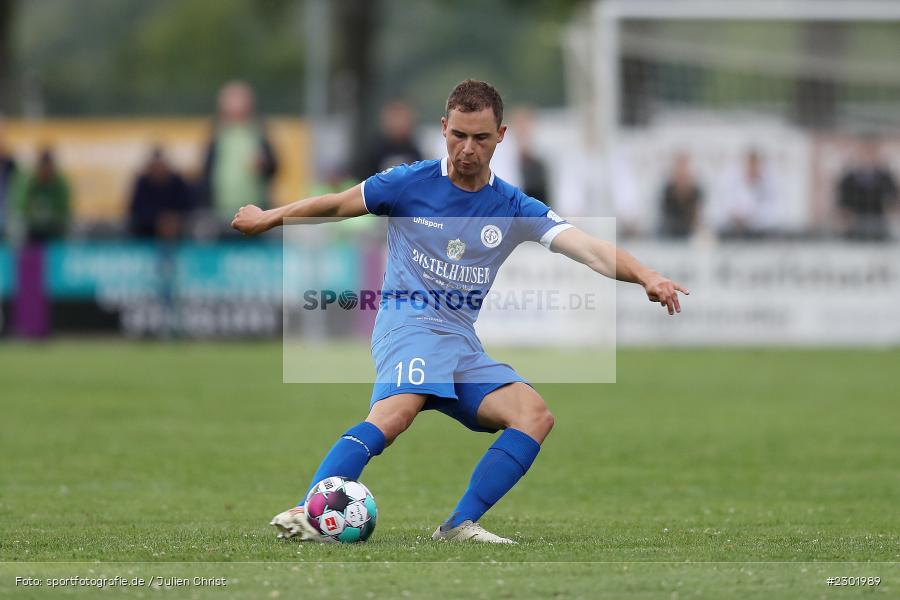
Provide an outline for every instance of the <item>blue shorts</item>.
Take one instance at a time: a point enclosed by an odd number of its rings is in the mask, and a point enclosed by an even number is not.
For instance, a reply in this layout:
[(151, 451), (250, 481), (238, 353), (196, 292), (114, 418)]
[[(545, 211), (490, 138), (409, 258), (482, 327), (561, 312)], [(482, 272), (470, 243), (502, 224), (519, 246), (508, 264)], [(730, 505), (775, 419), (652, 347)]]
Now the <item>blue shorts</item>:
[(370, 407), (380, 400), (397, 394), (412, 393), (428, 395), (424, 410), (437, 410), (453, 418), (473, 431), (494, 432), (498, 430), (481, 426), (477, 420), (477, 411), (485, 396), (498, 388), (513, 382), (527, 382), (509, 365), (497, 362), (488, 356), (479, 342), (472, 337), (418, 325), (404, 325), (391, 330), (373, 343), (372, 352), (377, 374), (370, 403)]

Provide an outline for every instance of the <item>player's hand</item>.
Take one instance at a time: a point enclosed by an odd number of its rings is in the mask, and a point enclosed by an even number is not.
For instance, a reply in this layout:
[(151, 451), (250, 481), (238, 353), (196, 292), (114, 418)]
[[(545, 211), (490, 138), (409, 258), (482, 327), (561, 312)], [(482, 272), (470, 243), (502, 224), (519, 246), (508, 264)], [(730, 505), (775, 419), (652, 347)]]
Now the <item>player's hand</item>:
[(256, 235), (265, 231), (268, 229), (264, 217), (264, 211), (260, 208), (254, 205), (245, 205), (238, 210), (230, 226), (246, 235)]
[(678, 292), (689, 295), (689, 291), (681, 285), (654, 272), (647, 277), (644, 283), (645, 290), (650, 301), (655, 302), (659, 302), (662, 306), (666, 307), (670, 315), (681, 312), (680, 301), (679, 303)]

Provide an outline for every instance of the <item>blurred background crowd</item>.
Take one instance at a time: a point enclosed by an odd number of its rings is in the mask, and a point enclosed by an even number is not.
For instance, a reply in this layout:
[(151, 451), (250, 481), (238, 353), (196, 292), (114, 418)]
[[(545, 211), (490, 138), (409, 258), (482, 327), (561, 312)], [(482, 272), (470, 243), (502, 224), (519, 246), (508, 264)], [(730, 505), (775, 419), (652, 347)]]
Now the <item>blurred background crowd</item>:
[[(250, 203), (265, 206), (270, 204), (270, 183), (278, 168), (276, 156), (262, 123), (255, 115), (253, 91), (245, 82), (233, 81), (223, 86), (218, 99), (218, 109), (208, 142), (204, 145), (200, 171), (189, 175), (182, 172), (170, 160), (163, 145), (154, 143), (148, 146), (144, 163), (137, 172), (129, 175), (130, 181), (127, 189), (120, 190), (121, 218), (112, 220), (74, 214), (70, 178), (90, 178), (88, 174), (66, 174), (52, 146), (39, 146), (34, 166), (20, 165), (13, 153), (6, 152), (3, 159), (5, 230), (11, 239), (40, 242), (63, 238), (73, 233), (80, 237), (127, 236), (142, 239), (175, 239), (186, 236), (215, 236), (227, 232), (225, 226), (239, 206)], [(206, 234), (200, 219), (205, 216), (207, 223)]]
[[(139, 293), (108, 273), (116, 255), (140, 263), (140, 241), (179, 245), (174, 270), (193, 263), (212, 280), (226, 267), (207, 248), (235, 243), (227, 223), (240, 205), (273, 206), (313, 194), (346, 188), (391, 165), (443, 156), (439, 122), (447, 92), (463, 77), (487, 79), (504, 93), (510, 130), (493, 163), (495, 173), (570, 217), (616, 216), (619, 237), (670, 244), (799, 242), (892, 243), (900, 233), (900, 66), (900, 3), (867, 0), (855, 3), (810, 0), (714, 3), (691, 0), (552, 0), (442, 3), (437, 0), (270, 0), (44, 1), (0, 0), (0, 294), (6, 314), (25, 314), (44, 301), (53, 313), (54, 298), (79, 297), (106, 310)], [(73, 256), (96, 266), (94, 276), (72, 271)], [(17, 328), (45, 336), (52, 318), (36, 319), (44, 325)], [(191, 263), (181, 251), (206, 256)]]

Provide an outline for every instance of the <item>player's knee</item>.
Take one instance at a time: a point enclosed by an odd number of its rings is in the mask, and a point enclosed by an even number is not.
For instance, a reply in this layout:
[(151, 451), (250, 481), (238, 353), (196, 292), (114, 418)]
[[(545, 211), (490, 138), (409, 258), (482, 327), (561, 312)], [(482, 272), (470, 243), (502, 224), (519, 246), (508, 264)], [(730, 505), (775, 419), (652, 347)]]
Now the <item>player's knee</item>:
[(553, 428), (555, 424), (555, 418), (553, 414), (545, 407), (540, 417), (540, 422), (539, 424), (544, 431), (545, 436), (549, 434)]
[(409, 395), (405, 396), (399, 395), (376, 402), (372, 407), (366, 420), (380, 429), (385, 437), (386, 445), (390, 445), (396, 437), (408, 429), (421, 409), (425, 401), (423, 397)]
[(417, 412), (410, 411), (398, 414), (394, 423), (397, 435), (407, 430), (411, 425), (416, 416)]
[(519, 429), (532, 436), (540, 442), (549, 434), (555, 423), (554, 417), (540, 396), (535, 393), (528, 395), (526, 400), (521, 402), (517, 417), (514, 422), (510, 424), (514, 428)]
[(548, 436), (554, 425), (554, 418), (551, 412), (545, 408), (532, 410), (522, 414), (514, 421), (508, 426), (518, 430), (527, 434), (540, 443)]
[(417, 413), (412, 411), (396, 411), (389, 414), (371, 414), (367, 420), (380, 429), (384, 435), (386, 445), (390, 445), (398, 436), (410, 427)]
[(545, 405), (536, 409), (530, 416), (530, 425), (534, 432), (538, 434), (543, 438), (547, 436), (555, 425), (555, 420), (553, 415)]
[(395, 439), (409, 427), (409, 422), (398, 415), (393, 415), (378, 420), (375, 426), (379, 427), (385, 436), (385, 441), (386, 445), (390, 445)]

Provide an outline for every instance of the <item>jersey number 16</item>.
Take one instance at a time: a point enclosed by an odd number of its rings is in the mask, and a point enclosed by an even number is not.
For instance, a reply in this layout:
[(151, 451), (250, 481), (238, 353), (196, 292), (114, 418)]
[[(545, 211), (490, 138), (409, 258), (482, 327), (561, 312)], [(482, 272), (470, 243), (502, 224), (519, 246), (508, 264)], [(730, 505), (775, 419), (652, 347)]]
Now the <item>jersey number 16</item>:
[[(425, 380), (425, 373), (422, 367), (425, 367), (425, 359), (416, 356), (409, 361), (407, 379), (410, 384), (415, 385), (421, 385)], [(397, 371), (397, 387), (400, 387), (402, 383), (403, 371), (403, 360), (397, 363), (395, 368)]]

